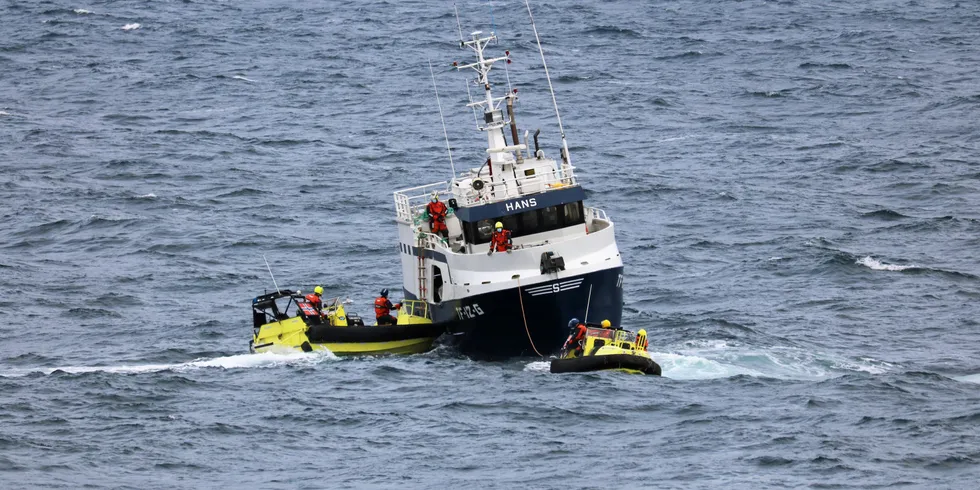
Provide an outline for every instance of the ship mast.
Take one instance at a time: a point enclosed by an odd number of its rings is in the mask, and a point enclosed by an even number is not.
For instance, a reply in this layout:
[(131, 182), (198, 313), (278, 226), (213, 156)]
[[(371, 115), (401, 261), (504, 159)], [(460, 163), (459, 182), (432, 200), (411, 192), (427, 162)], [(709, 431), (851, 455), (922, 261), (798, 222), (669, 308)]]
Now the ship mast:
[(486, 131), (488, 140), (488, 151), (491, 161), (491, 165), (496, 166), (502, 170), (509, 166), (514, 164), (515, 160), (511, 152), (523, 150), (525, 145), (519, 145), (517, 141), (508, 147), (505, 139), (503, 130), (510, 121), (505, 119), (503, 112), (500, 107), (503, 101), (516, 100), (516, 94), (510, 93), (501, 97), (494, 97), (492, 91), (488, 76), (494, 63), (501, 61), (509, 62), (509, 51), (505, 51), (505, 56), (488, 59), (485, 55), (485, 48), (492, 41), (496, 41), (498, 37), (494, 34), (481, 38), (482, 30), (471, 33), (471, 41), (460, 41), (460, 48), (469, 47), (475, 52), (477, 61), (466, 65), (454, 64), (458, 70), (473, 68), (478, 74), (477, 83), (483, 86), (486, 99), (470, 102), (467, 107), (482, 107), (484, 114), (484, 125), (477, 128), (482, 131)]

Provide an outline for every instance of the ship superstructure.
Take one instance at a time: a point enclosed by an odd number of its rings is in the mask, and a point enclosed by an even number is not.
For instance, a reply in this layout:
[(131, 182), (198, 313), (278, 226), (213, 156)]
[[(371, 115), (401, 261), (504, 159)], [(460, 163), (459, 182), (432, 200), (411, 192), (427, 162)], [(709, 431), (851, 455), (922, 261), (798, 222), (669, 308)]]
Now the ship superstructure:
[[(556, 353), (567, 336), (569, 318), (608, 319), (614, 324), (621, 323), (623, 266), (614, 234), (614, 225), (604, 211), (584, 205), (585, 193), (575, 174), (563, 135), (559, 160), (546, 156), (534, 134), (532, 152), (528, 130), (520, 137), (514, 114), (517, 90), (495, 98), (488, 75), (495, 63), (511, 61), (509, 51), (498, 57), (487, 57), (487, 47), (497, 36), (476, 31), (459, 45), (473, 51), (475, 62), (456, 65), (459, 70), (475, 70), (475, 82), (485, 96), (468, 104), (484, 116), (477, 128), (487, 136), (486, 160), (478, 166), (455, 175), (453, 179), (394, 192), (405, 297), (429, 301), (434, 323), (445, 323), (453, 340), (465, 354), (482, 359)], [(447, 217), (448, 239), (432, 234), (424, 212), (434, 192), (452, 209)], [(493, 225), (498, 221), (512, 233), (513, 251), (488, 255)]]

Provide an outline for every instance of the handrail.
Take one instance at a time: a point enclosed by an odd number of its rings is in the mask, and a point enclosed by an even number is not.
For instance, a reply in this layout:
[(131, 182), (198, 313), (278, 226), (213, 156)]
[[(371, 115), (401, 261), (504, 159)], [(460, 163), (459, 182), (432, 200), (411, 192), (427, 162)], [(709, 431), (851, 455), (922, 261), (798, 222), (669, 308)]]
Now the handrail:
[(431, 320), (431, 318), (427, 302), (423, 300), (411, 300), (405, 299), (401, 301), (402, 306), (399, 310), (399, 315), (404, 314), (423, 318)]
[(490, 204), (496, 202), (520, 197), (524, 195), (553, 190), (576, 185), (574, 174), (575, 167), (563, 165), (545, 172), (503, 180), (496, 182), (485, 181), (485, 186), (478, 191), (469, 187), (458, 187), (454, 185), (462, 179), (470, 180), (477, 178), (474, 174), (462, 175), (449, 182), (438, 182), (395, 191), (394, 196), (397, 218), (411, 223), (428, 202), (433, 191), (450, 195), (457, 200), (458, 205)]
[[(396, 209), (397, 218), (409, 222), (413, 222), (413, 210), (424, 206), (423, 202), (427, 202), (431, 196), (432, 192), (449, 193), (449, 182), (445, 181), (399, 190), (393, 193)], [(422, 201), (418, 204), (413, 205), (412, 201)], [(408, 195), (414, 192), (420, 192), (415, 195)]]
[(602, 209), (590, 207), (586, 207), (587, 218), (591, 221), (591, 220), (600, 219), (600, 220), (609, 221), (607, 213)]
[[(481, 190), (467, 189), (461, 193), (453, 192), (459, 204), (468, 205), (480, 203), (487, 204), (520, 197), (524, 195), (558, 189), (576, 185), (573, 166), (562, 166), (545, 172), (502, 180), (498, 182), (485, 181), (485, 185)], [(534, 190), (529, 192), (525, 187), (536, 186)]]

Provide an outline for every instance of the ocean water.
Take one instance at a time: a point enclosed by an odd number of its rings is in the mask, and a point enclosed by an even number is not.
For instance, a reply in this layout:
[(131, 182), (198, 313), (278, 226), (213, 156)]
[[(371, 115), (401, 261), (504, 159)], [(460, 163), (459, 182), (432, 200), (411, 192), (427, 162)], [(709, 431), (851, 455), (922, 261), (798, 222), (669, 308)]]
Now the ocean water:
[[(417, 356), (343, 359), (327, 354), (248, 354), (251, 297), (274, 288), (262, 258), (265, 254), (280, 285), (350, 297), (363, 315), (378, 288), (399, 288), (392, 190), (446, 179), (451, 175), (427, 62), (433, 63), (457, 168), (479, 165), (485, 142), (467, 109), (463, 78), (449, 63), (462, 60), (452, 2), (108, 1), (54, 1), (0, 4), (0, 397), (0, 488), (975, 488), (980, 474), (980, 266), (980, 3), (963, 1), (539, 1), (532, 4), (575, 163), (592, 205), (606, 210), (615, 222), (626, 269), (624, 322), (646, 330), (663, 378), (616, 374), (552, 375), (541, 358), (475, 363), (444, 346)], [(509, 82), (519, 90), (518, 121), (522, 130), (540, 128), (546, 153), (557, 156), (558, 133), (543, 71), (522, 1), (457, 1), (464, 33), (495, 30), (515, 63), (494, 72), (499, 94)]]

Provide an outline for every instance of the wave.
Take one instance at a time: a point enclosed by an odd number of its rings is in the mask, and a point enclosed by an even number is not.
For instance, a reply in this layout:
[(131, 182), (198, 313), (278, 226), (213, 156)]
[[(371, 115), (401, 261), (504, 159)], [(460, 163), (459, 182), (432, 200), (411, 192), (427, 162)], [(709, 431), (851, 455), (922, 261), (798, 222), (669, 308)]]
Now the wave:
[(786, 97), (792, 95), (792, 89), (783, 89), (781, 90), (759, 91), (752, 91), (746, 93), (750, 96), (770, 98)]
[(975, 373), (977, 374), (966, 375), (952, 378), (957, 381), (977, 384), (980, 384), (980, 373)]
[(874, 211), (865, 213), (861, 215), (861, 217), (868, 218), (872, 218), (884, 220), (896, 220), (909, 218), (909, 216), (904, 215), (898, 212), (888, 209), (881, 209)]
[(585, 29), (584, 34), (589, 35), (600, 35), (621, 36), (631, 38), (643, 38), (643, 35), (631, 29), (613, 26), (600, 25), (586, 30)]
[(550, 360), (548, 361), (535, 361), (527, 364), (523, 369), (524, 371), (529, 372), (550, 372)]
[(264, 191), (252, 188), (244, 188), (238, 190), (218, 195), (217, 198), (247, 197), (253, 196), (257, 196), (262, 195), (267, 193)]
[(863, 265), (873, 270), (886, 271), (902, 271), (914, 269), (920, 269), (920, 267), (912, 264), (906, 265), (886, 264), (870, 256), (867, 256), (856, 261), (857, 264)]
[(661, 56), (653, 58), (654, 60), (661, 61), (665, 61), (674, 59), (697, 58), (703, 56), (705, 53), (699, 50), (690, 50), (682, 53)]
[(135, 30), (141, 28), (141, 24), (137, 23), (131, 23), (124, 25), (121, 29), (126, 31)]
[(797, 66), (800, 68), (805, 69), (818, 69), (822, 68), (839, 69), (850, 69), (854, 67), (847, 63), (832, 63), (810, 62), (805, 62)]
[(169, 364), (126, 365), (110, 366), (69, 366), (39, 369), (20, 369), (0, 373), (0, 377), (20, 377), (38, 373), (48, 375), (60, 373), (75, 374), (98, 373), (127, 374), (140, 374), (166, 371), (177, 372), (185, 372), (211, 368), (229, 369), (271, 368), (289, 365), (316, 365), (325, 361), (339, 359), (331, 351), (324, 350), (311, 353), (297, 352), (291, 350), (284, 352), (268, 352), (252, 354), (244, 354), (197, 360), (183, 363)]

